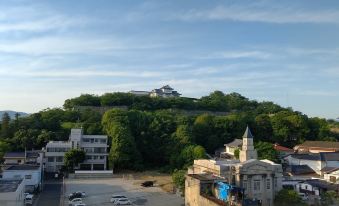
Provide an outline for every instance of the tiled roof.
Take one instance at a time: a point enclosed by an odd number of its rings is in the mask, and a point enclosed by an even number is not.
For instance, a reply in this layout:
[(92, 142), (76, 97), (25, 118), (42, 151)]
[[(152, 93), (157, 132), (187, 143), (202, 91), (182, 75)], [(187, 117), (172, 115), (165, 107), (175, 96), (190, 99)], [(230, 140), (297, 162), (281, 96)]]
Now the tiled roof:
[(329, 173), (339, 170), (339, 167), (325, 167), (321, 169), (321, 172), (328, 173)]
[(5, 152), (4, 158), (25, 158), (25, 152), (7, 152), (6, 154)]
[(297, 147), (312, 147), (319, 148), (334, 149), (332, 148), (336, 149), (339, 149), (339, 142), (323, 141), (305, 141), (305, 142), (301, 144), (296, 146)]
[(307, 165), (291, 165), (285, 170), (288, 172), (289, 172), (294, 175), (307, 174), (315, 173), (316, 172)]
[(337, 186), (335, 184), (326, 182), (327, 181), (316, 179), (310, 179), (303, 182), (306, 183), (316, 187), (324, 189), (331, 190), (337, 189)]
[(274, 144), (274, 149), (278, 151), (291, 152), (295, 151), (294, 150), (286, 147), (284, 147), (278, 144)]
[(13, 165), (9, 167), (4, 170), (36, 170), (40, 168), (40, 166), (38, 165)]
[(234, 139), (233, 141), (229, 143), (224, 145), (224, 146), (237, 147), (241, 146), (243, 142), (242, 143), (242, 139)]
[(320, 160), (320, 155), (318, 154), (291, 154), (291, 157), (296, 159), (311, 160)]

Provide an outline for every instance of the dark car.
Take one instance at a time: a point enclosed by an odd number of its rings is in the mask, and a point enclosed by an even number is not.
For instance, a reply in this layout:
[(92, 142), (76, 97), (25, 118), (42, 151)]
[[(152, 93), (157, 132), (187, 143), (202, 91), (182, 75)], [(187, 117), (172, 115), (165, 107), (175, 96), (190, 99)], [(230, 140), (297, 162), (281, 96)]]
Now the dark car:
[(77, 192), (73, 192), (75, 193), (72, 193), (68, 196), (69, 200), (72, 200), (76, 198), (82, 198), (82, 194)]
[(142, 183), (141, 186), (146, 187), (152, 187), (154, 183), (154, 181), (146, 181)]

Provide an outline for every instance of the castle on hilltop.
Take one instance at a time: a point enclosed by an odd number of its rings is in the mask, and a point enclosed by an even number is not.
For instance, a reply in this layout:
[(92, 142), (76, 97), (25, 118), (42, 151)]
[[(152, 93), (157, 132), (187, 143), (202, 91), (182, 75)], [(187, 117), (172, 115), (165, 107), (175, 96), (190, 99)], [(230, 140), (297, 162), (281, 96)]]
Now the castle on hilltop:
[(141, 91), (131, 90), (129, 93), (139, 96), (143, 96), (158, 97), (166, 97), (164, 98), (171, 97), (180, 97), (181, 94), (176, 91), (171, 87), (168, 85), (166, 85), (158, 89), (153, 89), (153, 90), (149, 92), (150, 91)]

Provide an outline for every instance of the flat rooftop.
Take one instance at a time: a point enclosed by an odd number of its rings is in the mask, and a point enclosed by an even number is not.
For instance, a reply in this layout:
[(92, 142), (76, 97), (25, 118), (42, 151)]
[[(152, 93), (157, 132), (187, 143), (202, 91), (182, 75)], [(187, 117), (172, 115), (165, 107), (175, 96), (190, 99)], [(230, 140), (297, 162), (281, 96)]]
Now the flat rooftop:
[(40, 169), (40, 166), (38, 165), (13, 165), (8, 167), (4, 170), (36, 170)]
[(0, 193), (15, 192), (21, 183), (22, 181), (22, 179), (0, 179)]

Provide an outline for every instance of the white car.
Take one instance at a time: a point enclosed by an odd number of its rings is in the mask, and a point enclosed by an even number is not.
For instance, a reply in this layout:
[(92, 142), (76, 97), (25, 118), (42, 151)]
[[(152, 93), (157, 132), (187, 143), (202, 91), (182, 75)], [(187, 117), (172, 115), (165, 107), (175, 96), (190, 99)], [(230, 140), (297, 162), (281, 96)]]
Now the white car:
[(78, 203), (74, 204), (74, 206), (86, 206), (86, 204), (82, 203)]
[(127, 197), (123, 195), (112, 195), (110, 202), (114, 203), (116, 201), (120, 199), (127, 199)]
[(127, 198), (123, 198), (116, 200), (114, 203), (114, 205), (132, 205), (131, 201)]
[(76, 206), (74, 205), (82, 203), (82, 198), (76, 198), (74, 199), (70, 201), (69, 200), (69, 205), (72, 206)]
[(33, 195), (29, 194), (28, 193), (25, 197), (25, 204), (33, 204)]

